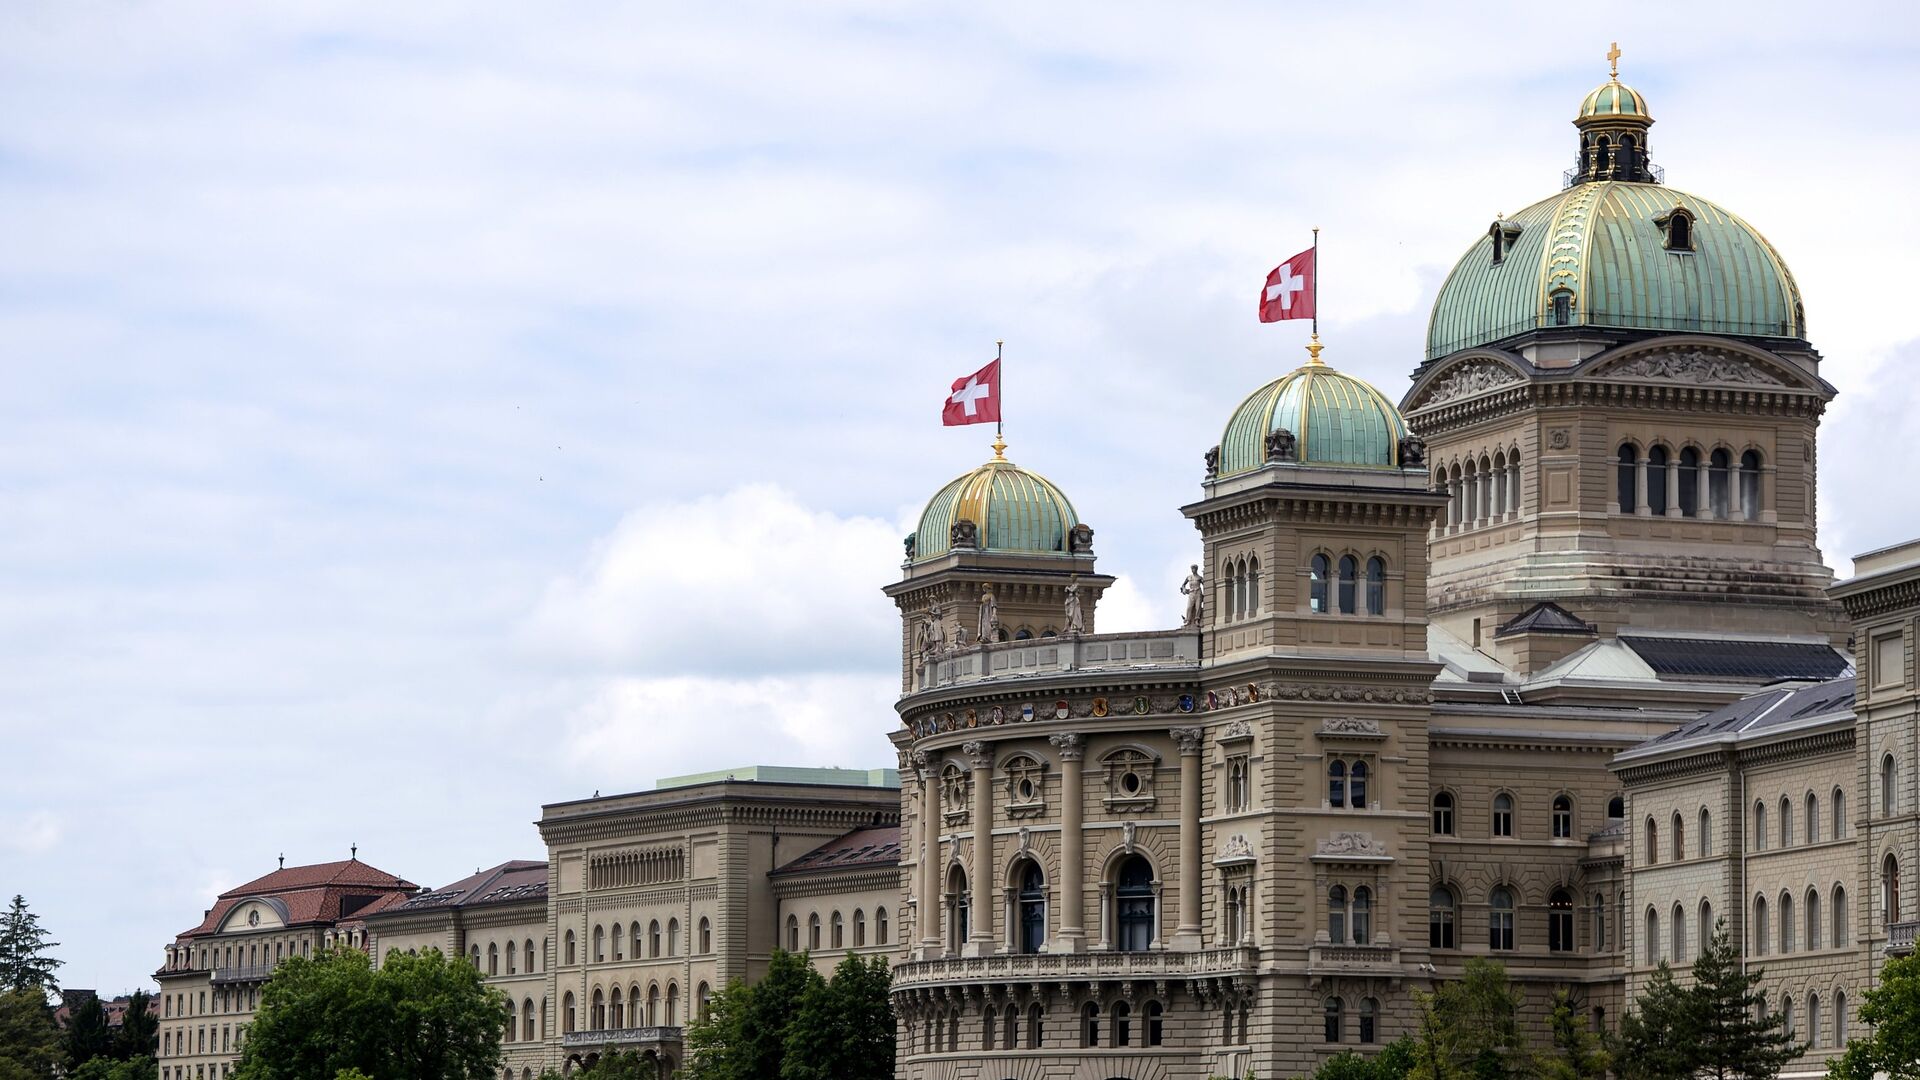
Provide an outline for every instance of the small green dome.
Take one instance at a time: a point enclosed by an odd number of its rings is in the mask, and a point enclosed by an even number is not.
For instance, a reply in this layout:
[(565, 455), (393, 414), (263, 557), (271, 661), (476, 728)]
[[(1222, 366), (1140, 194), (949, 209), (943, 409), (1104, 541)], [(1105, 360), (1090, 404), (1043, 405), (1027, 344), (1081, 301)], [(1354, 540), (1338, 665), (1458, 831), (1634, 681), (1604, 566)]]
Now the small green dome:
[(995, 552), (1069, 553), (1071, 532), (1079, 522), (1068, 496), (1044, 477), (1011, 463), (997, 453), (995, 459), (949, 482), (932, 497), (922, 514), (914, 536), (914, 562), (946, 554), (951, 548), (951, 527), (964, 519), (976, 525), (979, 548)]
[(1366, 381), (1340, 372), (1316, 359), (1255, 391), (1236, 408), (1222, 437), (1217, 475), (1222, 478), (1259, 469), (1268, 463), (1268, 434), (1285, 429), (1295, 437), (1293, 460), (1299, 464), (1357, 467), (1398, 467), (1400, 439), (1407, 434), (1406, 425), (1395, 406)]
[(1644, 98), (1636, 91), (1614, 79), (1598, 87), (1588, 94), (1582, 102), (1575, 122), (1612, 119), (1636, 119), (1653, 123)]
[[(1438, 293), (1429, 324), (1428, 359), (1550, 326), (1593, 326), (1775, 338), (1804, 338), (1804, 315), (1797, 286), (1786, 264), (1764, 236), (1735, 214), (1709, 201), (1659, 184), (1605, 180), (1579, 183), (1493, 225), (1462, 256)], [(1682, 246), (1669, 231), (1677, 214), (1688, 218)]]

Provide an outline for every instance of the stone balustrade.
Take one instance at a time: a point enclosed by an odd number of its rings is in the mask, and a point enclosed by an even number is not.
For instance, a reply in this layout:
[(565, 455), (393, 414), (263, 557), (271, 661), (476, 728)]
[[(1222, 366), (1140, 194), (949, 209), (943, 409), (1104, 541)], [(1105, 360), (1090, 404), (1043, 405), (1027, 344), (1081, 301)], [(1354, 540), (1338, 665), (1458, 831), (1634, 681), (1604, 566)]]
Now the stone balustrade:
[(1195, 951), (1174, 951), (1007, 954), (927, 960), (904, 963), (894, 969), (893, 985), (896, 991), (938, 985), (1016, 981), (1084, 981), (1196, 978), (1254, 973), (1258, 959), (1258, 949), (1249, 946)]
[(683, 1028), (676, 1026), (646, 1027), (576, 1031), (564, 1033), (564, 1046), (570, 1049), (582, 1047), (621, 1046), (639, 1044), (676, 1044), (682, 1041)]
[(1911, 954), (1914, 950), (1917, 930), (1920, 930), (1920, 922), (1909, 921), (1889, 924), (1885, 951), (1888, 955), (1903, 956)]
[(1053, 675), (1081, 671), (1195, 667), (1199, 659), (1199, 634), (1191, 629), (1134, 633), (1063, 637), (980, 644), (922, 660), (915, 668), (915, 691), (921, 691), (974, 684), (994, 680)]
[(1314, 945), (1310, 951), (1308, 966), (1309, 974), (1400, 975), (1400, 955), (1397, 946), (1376, 945)]

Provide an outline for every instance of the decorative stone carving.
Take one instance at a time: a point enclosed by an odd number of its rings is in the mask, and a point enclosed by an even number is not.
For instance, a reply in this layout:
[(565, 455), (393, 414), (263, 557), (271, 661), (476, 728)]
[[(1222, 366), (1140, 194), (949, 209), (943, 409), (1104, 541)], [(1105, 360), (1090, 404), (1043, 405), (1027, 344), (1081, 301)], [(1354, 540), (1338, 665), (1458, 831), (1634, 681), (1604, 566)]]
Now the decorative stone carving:
[(1418, 467), (1424, 465), (1426, 457), (1426, 442), (1417, 435), (1411, 433), (1399, 439), (1399, 462), (1402, 467)]
[(1070, 553), (1090, 553), (1092, 549), (1094, 530), (1088, 525), (1083, 522), (1075, 525), (1069, 532), (1068, 540)]
[(991, 585), (984, 585), (979, 601), (977, 620), (976, 639), (983, 643), (993, 640), (997, 619), (997, 604)]
[(1548, 433), (1548, 448), (1555, 450), (1565, 450), (1571, 445), (1571, 434), (1568, 428), (1551, 428)]
[(962, 744), (961, 751), (970, 758), (972, 766), (977, 769), (991, 767), (992, 761), (987, 744), (980, 740), (971, 740)]
[(1270, 462), (1281, 461), (1292, 461), (1296, 459), (1297, 441), (1296, 436), (1289, 430), (1283, 428), (1268, 432), (1265, 442), (1266, 460)]
[(1085, 754), (1085, 736), (1075, 733), (1058, 733), (1049, 736), (1049, 740), (1063, 760), (1080, 760)]
[(950, 529), (950, 547), (955, 548), (976, 548), (978, 544), (978, 526), (970, 520), (963, 519), (954, 523)]
[(1221, 447), (1217, 445), (1207, 450), (1204, 455), (1205, 469), (1205, 479), (1213, 479), (1218, 477)]
[(1077, 576), (1071, 577), (1065, 589), (1065, 622), (1063, 633), (1070, 636), (1086, 633), (1081, 599)]
[(1186, 607), (1182, 626), (1186, 629), (1195, 629), (1201, 626), (1204, 610), (1205, 581), (1196, 564), (1190, 564), (1190, 572), (1180, 587), (1181, 594), (1186, 597)]
[(1319, 733), (1323, 735), (1354, 735), (1379, 736), (1383, 734), (1377, 721), (1369, 718), (1351, 717), (1335, 717), (1323, 720)]
[(1488, 360), (1477, 360), (1464, 363), (1453, 368), (1432, 384), (1415, 408), (1425, 408), (1522, 381), (1521, 377), (1506, 365)]
[(1250, 723), (1245, 720), (1234, 720), (1223, 728), (1219, 737), (1220, 741), (1251, 739), (1253, 735)]
[(1388, 853), (1385, 844), (1374, 840), (1370, 833), (1360, 832), (1337, 832), (1330, 837), (1317, 841), (1316, 851), (1317, 855), (1343, 855), (1384, 856)]
[(1196, 754), (1200, 752), (1203, 739), (1203, 730), (1198, 727), (1176, 727), (1169, 729), (1169, 733), (1176, 743), (1179, 753), (1184, 754)]
[(1699, 384), (1716, 383), (1756, 386), (1786, 386), (1783, 380), (1747, 359), (1697, 349), (1654, 352), (1632, 357), (1610, 365), (1601, 374), (1607, 377), (1632, 377), (1681, 381)]
[(1134, 854), (1136, 849), (1136, 835), (1137, 825), (1133, 820), (1123, 821), (1123, 832), (1122, 847), (1124, 852), (1129, 855)]
[(917, 544), (917, 534), (911, 533), (904, 538), (903, 544), (905, 553), (905, 559), (909, 561), (913, 560), (916, 554)]
[(1027, 826), (1021, 826), (1018, 831), (1018, 852), (1023, 855), (1031, 854), (1031, 829)]
[(1216, 866), (1238, 865), (1254, 862), (1256, 857), (1252, 844), (1245, 835), (1235, 834), (1225, 840), (1213, 861)]

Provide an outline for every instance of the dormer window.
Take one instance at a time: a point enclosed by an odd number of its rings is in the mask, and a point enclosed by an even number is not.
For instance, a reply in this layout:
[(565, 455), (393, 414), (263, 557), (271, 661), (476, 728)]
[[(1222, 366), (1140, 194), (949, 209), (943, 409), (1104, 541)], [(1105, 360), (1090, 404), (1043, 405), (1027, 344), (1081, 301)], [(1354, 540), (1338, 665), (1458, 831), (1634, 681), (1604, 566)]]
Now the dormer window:
[(1690, 252), (1694, 250), (1692, 235), (1694, 222), (1693, 215), (1684, 208), (1676, 206), (1673, 210), (1654, 219), (1654, 224), (1665, 229), (1665, 250), (1672, 252)]
[(1516, 222), (1505, 220), (1497, 216), (1489, 228), (1493, 265), (1502, 264), (1511, 247), (1522, 231), (1522, 227)]
[(1553, 291), (1550, 298), (1552, 317), (1552, 324), (1558, 326), (1571, 325), (1573, 297), (1571, 291), (1564, 289)]

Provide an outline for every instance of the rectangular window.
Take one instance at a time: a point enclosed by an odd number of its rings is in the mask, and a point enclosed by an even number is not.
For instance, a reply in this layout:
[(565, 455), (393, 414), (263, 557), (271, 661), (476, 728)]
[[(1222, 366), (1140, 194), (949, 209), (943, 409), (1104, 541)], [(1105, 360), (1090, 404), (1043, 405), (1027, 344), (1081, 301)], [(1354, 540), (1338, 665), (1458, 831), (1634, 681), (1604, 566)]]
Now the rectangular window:
[(1905, 681), (1903, 635), (1897, 632), (1878, 636), (1873, 639), (1872, 659), (1873, 669), (1872, 675), (1874, 688), (1891, 688), (1903, 685)]

